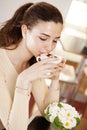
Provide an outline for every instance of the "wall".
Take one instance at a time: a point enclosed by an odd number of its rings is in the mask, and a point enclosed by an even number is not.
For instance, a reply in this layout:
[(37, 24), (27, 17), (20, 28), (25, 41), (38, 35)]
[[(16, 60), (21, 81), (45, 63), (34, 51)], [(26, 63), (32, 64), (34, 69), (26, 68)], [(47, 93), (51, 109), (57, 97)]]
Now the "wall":
[[(37, 2), (42, 0), (40, 0), (0, 0), (0, 23), (4, 22), (6, 20), (11, 17), (16, 9), (21, 5), (28, 2)], [(65, 19), (67, 12), (69, 8), (70, 4), (72, 0), (43, 0), (44, 1), (49, 2), (58, 7), (62, 13), (64, 19)]]

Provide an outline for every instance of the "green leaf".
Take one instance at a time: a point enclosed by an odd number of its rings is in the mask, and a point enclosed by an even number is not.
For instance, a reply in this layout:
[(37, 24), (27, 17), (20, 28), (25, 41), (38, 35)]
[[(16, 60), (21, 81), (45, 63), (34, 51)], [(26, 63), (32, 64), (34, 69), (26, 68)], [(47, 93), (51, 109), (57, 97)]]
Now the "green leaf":
[(61, 108), (63, 107), (61, 103), (58, 103), (58, 107)]
[(55, 130), (61, 130), (61, 128), (54, 122), (53, 121), (52, 125)]
[(80, 122), (80, 119), (75, 117), (77, 124), (77, 126)]
[(54, 120), (55, 124), (61, 127), (64, 125), (59, 121), (58, 115)]
[(45, 115), (46, 120), (50, 122), (49, 116), (50, 115), (46, 114)]
[(48, 106), (47, 111), (46, 113), (49, 114), (49, 108)]
[(49, 115), (50, 117), (49, 112), (49, 108), (48, 106), (47, 111), (45, 115), (46, 120), (50, 122)]
[(52, 122), (52, 126), (53, 126), (55, 130), (70, 130), (68, 129), (63, 127), (63, 124), (60, 122), (58, 117), (57, 116), (54, 120), (53, 124)]
[(52, 126), (53, 126), (55, 130), (62, 130), (63, 126), (61, 122), (60, 122), (58, 117), (57, 116), (54, 120), (53, 124), (52, 122)]

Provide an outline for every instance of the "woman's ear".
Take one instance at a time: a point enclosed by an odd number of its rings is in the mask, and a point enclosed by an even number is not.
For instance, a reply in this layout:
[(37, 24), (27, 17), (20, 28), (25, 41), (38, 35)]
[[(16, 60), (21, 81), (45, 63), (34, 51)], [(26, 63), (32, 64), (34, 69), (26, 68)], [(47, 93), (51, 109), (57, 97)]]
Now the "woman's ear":
[(27, 33), (27, 27), (24, 23), (21, 27), (22, 34), (23, 38), (25, 38)]

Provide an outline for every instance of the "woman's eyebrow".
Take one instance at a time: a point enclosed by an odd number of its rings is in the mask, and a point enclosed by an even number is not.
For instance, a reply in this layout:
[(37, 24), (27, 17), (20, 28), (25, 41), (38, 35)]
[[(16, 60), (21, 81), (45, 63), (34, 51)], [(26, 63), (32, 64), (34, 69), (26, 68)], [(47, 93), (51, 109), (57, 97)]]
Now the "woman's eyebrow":
[(43, 33), (40, 34), (48, 37), (50, 37), (50, 35)]
[[(45, 36), (50, 37), (50, 35), (44, 33), (40, 33)], [(61, 38), (60, 37), (59, 35), (58, 37), (54, 37), (57, 39)]]

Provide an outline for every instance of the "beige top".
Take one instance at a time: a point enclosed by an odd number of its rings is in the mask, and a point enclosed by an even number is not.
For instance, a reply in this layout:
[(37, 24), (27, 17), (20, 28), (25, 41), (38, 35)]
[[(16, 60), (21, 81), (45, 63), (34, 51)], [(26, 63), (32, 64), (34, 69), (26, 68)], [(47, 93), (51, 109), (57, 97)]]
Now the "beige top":
[[(30, 94), (28, 95), (23, 94), (18, 92), (18, 91), (15, 90), (15, 85), (17, 76), (18, 76), (17, 72), (12, 64), (9, 59), (4, 49), (0, 49), (0, 120), (1, 120), (3, 124), (6, 129), (7, 130), (27, 130), (27, 128), (29, 117), (29, 106)], [(31, 91), (31, 85), (29, 82), (29, 91)]]
[[(23, 91), (18, 91), (21, 90), (17, 88), (17, 85), (15, 89), (16, 81), (18, 74), (7, 55), (6, 51), (4, 49), (0, 49), (0, 120), (1, 120), (3, 124), (6, 129), (7, 130), (27, 130), (28, 122), (32, 121), (31, 120), (29, 117), (29, 103), (31, 95), (31, 90), (35, 98), (37, 105), (39, 109), (39, 110), (43, 112), (43, 110), (46, 106), (47, 105), (55, 101), (56, 102), (60, 101), (59, 100), (59, 94), (60, 88), (59, 81), (58, 77), (57, 79), (52, 81), (51, 86), (48, 90), (48, 88), (43, 79), (40, 79), (33, 81), (32, 85), (29, 81), (28, 86), (28, 93)], [(36, 114), (37, 116), (37, 112), (34, 116), (34, 113), (33, 116), (34, 118)], [(46, 96), (46, 100), (44, 100), (45, 98)], [(44, 93), (41, 93), (42, 92)]]

